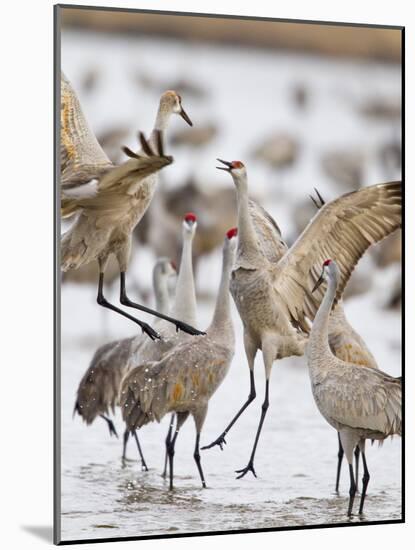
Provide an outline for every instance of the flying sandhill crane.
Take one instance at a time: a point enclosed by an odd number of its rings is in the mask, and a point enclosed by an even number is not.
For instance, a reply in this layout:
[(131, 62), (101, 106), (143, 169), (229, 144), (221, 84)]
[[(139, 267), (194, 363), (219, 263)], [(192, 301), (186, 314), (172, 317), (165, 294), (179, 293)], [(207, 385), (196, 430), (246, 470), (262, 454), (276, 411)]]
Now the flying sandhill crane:
[[(91, 425), (97, 417), (101, 417), (107, 422), (110, 434), (118, 437), (113, 422), (108, 416), (110, 409), (113, 414), (118, 403), (118, 398), (121, 382), (131, 366), (130, 358), (144, 342), (145, 335), (121, 339), (100, 346), (96, 351), (87, 370), (81, 380), (78, 388), (74, 411), (80, 415), (87, 425)], [(169, 309), (169, 303), (168, 280), (177, 273), (174, 266), (168, 258), (159, 258), (156, 263), (153, 270), (153, 283), (156, 302), (156, 310), (166, 314)], [(136, 440), (142, 463), (143, 469), (147, 469), (137, 436), (135, 432), (133, 434)], [(126, 447), (130, 431), (126, 430), (124, 434), (123, 456), (124, 460), (126, 456)]]
[(222, 274), (212, 321), (204, 336), (184, 342), (175, 347), (158, 362), (150, 362), (131, 370), (123, 382), (120, 401), (123, 417), (129, 429), (134, 430), (152, 421), (160, 421), (162, 417), (170, 412), (177, 413), (177, 422), (174, 435), (168, 443), (168, 451), (170, 476), (170, 489), (173, 489), (173, 460), (175, 443), (180, 429), (190, 413), (194, 417), (196, 428), (196, 439), (194, 457), (203, 486), (206, 486), (200, 459), (199, 446), (200, 436), (207, 412), (209, 400), (222, 382), (228, 371), (234, 353), (235, 339), (230, 311), (229, 280), (235, 256), (237, 229), (232, 229), (227, 234), (223, 250)]
[(342, 283), (342, 273), (335, 261), (329, 259), (324, 261), (322, 274), (315, 284), (313, 290), (317, 290), (325, 280), (329, 283), (314, 320), (307, 349), (307, 357), (313, 396), (319, 411), (329, 424), (337, 430), (349, 465), (350, 481), (348, 516), (352, 515), (353, 502), (356, 491), (356, 484), (353, 469), (353, 450), (358, 445), (361, 452), (364, 472), (362, 480), (362, 491), (359, 510), (359, 514), (362, 514), (368, 483), (370, 478), (365, 455), (365, 439), (382, 441), (388, 437), (396, 434), (401, 435), (402, 422), (401, 399), (401, 379), (392, 377), (382, 371), (338, 359), (331, 351), (328, 340), (329, 317), (333, 304), (338, 297), (338, 290)]
[(190, 124), (190, 120), (181, 105), (181, 98), (173, 91), (165, 92), (161, 97), (155, 124), (149, 144), (140, 133), (142, 151), (139, 155), (124, 147), (124, 152), (132, 158), (118, 166), (114, 166), (105, 154), (88, 126), (75, 93), (67, 79), (61, 74), (61, 179), (62, 197), (61, 212), (63, 217), (77, 215), (69, 230), (61, 238), (61, 267), (63, 271), (77, 268), (91, 261), (98, 261), (99, 267), (98, 303), (136, 322), (148, 336), (155, 340), (159, 335), (149, 325), (133, 317), (107, 301), (103, 295), (104, 274), (110, 255), (116, 256), (120, 272), (120, 304), (141, 310), (174, 323), (176, 327), (192, 334), (199, 334), (192, 327), (131, 301), (126, 294), (125, 277), (131, 246), (131, 233), (144, 214), (152, 198), (158, 178), (155, 172), (172, 163), (173, 159), (163, 154), (161, 135), (173, 113), (179, 114)]
[(269, 380), (274, 360), (295, 355), (303, 355), (310, 328), (309, 321), (313, 320), (322, 298), (322, 293), (312, 294), (311, 289), (317, 279), (323, 256), (338, 256), (341, 276), (336, 296), (336, 302), (340, 299), (352, 272), (359, 259), (370, 245), (379, 241), (401, 225), (401, 182), (380, 184), (349, 193), (323, 206), (314, 217), (291, 248), (276, 262), (271, 262), (258, 243), (258, 236), (249, 211), (247, 172), (241, 161), (219, 161), (227, 167), (220, 168), (230, 172), (236, 187), (238, 211), (238, 229), (239, 233), (237, 257), (232, 276), (230, 289), (244, 326), (244, 345), (250, 372), (250, 392), (247, 400), (220, 436), (207, 447), (223, 446), (225, 436), (242, 413), (256, 397), (254, 377), (254, 359), (259, 348), (262, 352), (266, 378), (265, 397), (253, 447), (247, 466), (237, 472), (241, 478), (250, 470), (255, 477), (254, 459), (259, 437), (269, 404)]

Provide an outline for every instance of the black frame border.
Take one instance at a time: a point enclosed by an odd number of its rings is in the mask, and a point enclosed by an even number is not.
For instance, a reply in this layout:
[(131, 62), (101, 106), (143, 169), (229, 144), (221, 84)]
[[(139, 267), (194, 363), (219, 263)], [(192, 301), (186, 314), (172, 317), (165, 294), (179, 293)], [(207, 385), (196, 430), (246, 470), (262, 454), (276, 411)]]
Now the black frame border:
[[(69, 4), (54, 4), (53, 9), (53, 97), (54, 125), (53, 129), (54, 147), (53, 153), (54, 175), (53, 189), (54, 203), (54, 247), (53, 254), (54, 276), (54, 348), (53, 352), (54, 358), (53, 374), (54, 392), (53, 404), (54, 432), (53, 459), (54, 477), (53, 500), (53, 541), (55, 545), (89, 544), (94, 543), (164, 539), (207, 536), (306, 530), (345, 527), (359, 527), (377, 525), (401, 524), (406, 522), (405, 460), (406, 454), (405, 427), (405, 294), (405, 244), (406, 240), (405, 229), (405, 112), (406, 108), (405, 97), (405, 26), (314, 20), (305, 20), (254, 16), (173, 11)], [(60, 255), (60, 198), (58, 191), (58, 186), (60, 171), (60, 81), (59, 76), (61, 68), (61, 36), (60, 13), (64, 8), (72, 9), (151, 14), (245, 20), (350, 27), (376, 28), (401, 31), (401, 91), (402, 103), (401, 126), (403, 206), (402, 211), (402, 293), (403, 297), (401, 315), (401, 339), (402, 345), (401, 360), (403, 393), (402, 400), (403, 416), (402, 421), (401, 466), (402, 518), (378, 521), (344, 522), (338, 523), (251, 529), (225, 530), (168, 534), (160, 534), (140, 536), (110, 537), (87, 539), (61, 540), (61, 418), (61, 314)]]

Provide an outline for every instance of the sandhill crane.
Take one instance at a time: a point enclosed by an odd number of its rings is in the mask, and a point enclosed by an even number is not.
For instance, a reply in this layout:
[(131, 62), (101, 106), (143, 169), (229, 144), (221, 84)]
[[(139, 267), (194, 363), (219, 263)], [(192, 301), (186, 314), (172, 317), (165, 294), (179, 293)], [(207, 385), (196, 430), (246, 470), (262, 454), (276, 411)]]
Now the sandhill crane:
[[(192, 260), (192, 247), (197, 227), (197, 218), (194, 213), (189, 212), (184, 215), (182, 226), (182, 238), (183, 246), (175, 294), (172, 306), (169, 312), (173, 317), (193, 326), (197, 326), (197, 311), (195, 287)], [(172, 324), (162, 319), (157, 319), (154, 326), (163, 338), (154, 342), (149, 339), (133, 352), (130, 362), (134, 367), (140, 364), (145, 364), (150, 361), (158, 361), (176, 345), (190, 337), (188, 334), (182, 332), (178, 333)], [(171, 418), (166, 440), (166, 449), (168, 448), (174, 424), (174, 412)], [(162, 477), (166, 477), (167, 459), (166, 453), (165, 465)]]
[(317, 278), (323, 256), (336, 255), (339, 259), (341, 278), (336, 297), (338, 302), (356, 264), (370, 244), (379, 241), (401, 225), (401, 183), (395, 182), (375, 185), (344, 195), (322, 207), (290, 249), (276, 262), (270, 261), (258, 242), (258, 236), (249, 211), (247, 172), (241, 161), (219, 161), (227, 167), (219, 167), (232, 175), (237, 194), (239, 239), (236, 263), (233, 270), (230, 289), (244, 326), (244, 346), (250, 372), (250, 392), (247, 400), (220, 436), (207, 447), (218, 445), (222, 448), (225, 436), (242, 413), (256, 397), (254, 375), (254, 360), (258, 349), (262, 350), (266, 378), (265, 395), (260, 419), (252, 451), (247, 466), (237, 471), (239, 479), (251, 471), (255, 477), (254, 458), (261, 430), (269, 405), (269, 380), (274, 360), (295, 355), (303, 355), (309, 332), (309, 320), (313, 319), (322, 298), (321, 290), (317, 295), (311, 293), (311, 289)]
[(163, 154), (161, 135), (173, 113), (179, 114), (191, 125), (190, 120), (181, 105), (181, 98), (173, 91), (167, 91), (161, 97), (154, 129), (148, 144), (140, 133), (142, 151), (139, 155), (124, 147), (124, 152), (132, 158), (118, 166), (114, 166), (105, 154), (88, 126), (76, 95), (69, 82), (62, 73), (61, 86), (61, 174), (62, 200), (61, 211), (63, 217), (77, 215), (71, 227), (61, 238), (61, 267), (63, 271), (74, 269), (96, 259), (99, 265), (98, 303), (136, 322), (151, 339), (160, 337), (151, 326), (135, 318), (107, 301), (103, 295), (104, 273), (110, 254), (116, 255), (120, 273), (120, 304), (141, 310), (174, 323), (176, 327), (191, 334), (200, 334), (195, 329), (169, 317), (131, 301), (126, 294), (125, 278), (131, 245), (131, 234), (150, 203), (158, 179), (155, 172), (172, 163), (172, 158)]
[(395, 434), (401, 435), (402, 422), (401, 403), (401, 379), (393, 377), (377, 369), (355, 364), (351, 361), (341, 361), (331, 351), (328, 340), (329, 315), (333, 305), (338, 296), (338, 289), (341, 285), (343, 276), (335, 261), (328, 259), (323, 262), (323, 270), (312, 291), (317, 290), (324, 281), (328, 282), (324, 297), (315, 316), (306, 352), (313, 395), (318, 409), (327, 422), (337, 430), (349, 465), (350, 481), (349, 501), (347, 515), (351, 517), (356, 486), (353, 468), (353, 452), (355, 447), (359, 446), (362, 457), (364, 472), (362, 480), (363, 486), (358, 514), (362, 514), (368, 483), (370, 478), (365, 455), (365, 439), (382, 441), (386, 438)]
[[(78, 388), (74, 411), (80, 415), (88, 426), (99, 416), (107, 422), (110, 434), (119, 437), (112, 421), (107, 415), (111, 409), (113, 414), (118, 403), (118, 394), (123, 377), (131, 366), (130, 358), (144, 342), (145, 335), (121, 339), (100, 346), (96, 351), (87, 370), (81, 380)], [(168, 282), (169, 278), (176, 274), (175, 267), (168, 258), (159, 258), (156, 263), (153, 270), (153, 282), (157, 311), (167, 313), (169, 309), (169, 303)], [(136, 440), (142, 463), (142, 467), (147, 470), (145, 462), (137, 436), (134, 431), (134, 436)], [(124, 431), (123, 458), (126, 458), (126, 447), (130, 431)]]
[[(354, 364), (376, 369), (378, 368), (377, 362), (361, 337), (353, 328), (348, 321), (344, 312), (342, 301), (340, 301), (332, 311), (329, 320), (329, 329), (328, 340), (331, 351), (337, 358), (345, 362), (350, 362)], [(338, 459), (335, 490), (338, 493), (341, 468), (344, 452), (341, 442), (340, 434), (338, 434)], [(357, 475), (358, 477), (360, 448), (356, 446), (355, 453), (356, 485), (356, 490), (358, 484)]]
[(207, 412), (209, 400), (222, 382), (228, 371), (234, 352), (235, 339), (230, 310), (229, 281), (235, 255), (237, 229), (232, 229), (227, 234), (223, 250), (222, 274), (212, 321), (204, 336), (181, 343), (159, 361), (146, 363), (131, 371), (123, 381), (120, 400), (123, 417), (129, 428), (134, 430), (154, 420), (160, 421), (163, 416), (174, 411), (177, 415), (176, 429), (168, 447), (170, 478), (170, 489), (173, 489), (173, 461), (175, 444), (180, 428), (190, 413), (194, 417), (196, 428), (196, 439), (194, 457), (203, 486), (206, 486), (200, 459), (199, 447), (200, 435)]
[[(339, 300), (336, 307), (332, 309), (329, 317), (328, 334), (328, 340), (331, 351), (337, 358), (345, 362), (350, 362), (354, 364), (377, 369), (378, 367), (376, 360), (361, 337), (353, 328), (348, 321), (345, 314), (342, 300)], [(338, 434), (338, 462), (337, 467), (335, 491), (338, 493), (342, 461), (344, 455), (344, 451), (341, 443), (340, 434)], [(357, 445), (355, 449), (356, 491), (358, 488), (358, 477), (360, 449)], [(316, 188), (317, 198), (310, 196), (318, 210), (326, 203)]]

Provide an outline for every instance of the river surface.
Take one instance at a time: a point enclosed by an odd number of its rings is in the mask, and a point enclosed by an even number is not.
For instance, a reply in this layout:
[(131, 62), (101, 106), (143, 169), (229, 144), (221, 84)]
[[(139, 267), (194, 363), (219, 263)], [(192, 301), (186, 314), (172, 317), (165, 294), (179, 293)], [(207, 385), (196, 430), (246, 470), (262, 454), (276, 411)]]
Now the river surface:
[[(145, 427), (138, 433), (150, 471), (141, 471), (135, 442), (130, 440), (127, 453), (129, 460), (123, 465), (121, 458), (122, 442), (110, 436), (105, 422), (99, 418), (88, 428), (79, 417), (72, 418), (75, 390), (96, 345), (86, 337), (77, 341), (69, 337), (63, 341), (64, 355), (62, 366), (62, 540), (90, 538), (281, 527), (345, 522), (348, 497), (348, 469), (343, 465), (340, 495), (334, 493), (337, 447), (337, 433), (322, 419), (313, 402), (305, 358), (287, 359), (274, 364), (270, 390), (270, 406), (259, 444), (255, 466), (258, 478), (249, 475), (237, 481), (234, 471), (246, 465), (258, 422), (264, 387), (263, 367), (260, 359), (256, 362), (257, 398), (228, 435), (227, 444), (222, 452), (217, 448), (201, 451), (208, 489), (202, 490), (193, 457), (195, 431), (192, 418), (185, 423), (177, 440), (175, 460), (175, 489), (171, 493), (161, 475), (164, 462), (164, 439), (169, 420)], [(355, 517), (350, 521), (372, 521), (401, 518), (401, 439), (385, 442), (382, 448), (368, 445), (367, 456), (371, 477), (363, 518)], [(238, 330), (237, 351), (228, 376), (211, 401), (200, 444), (207, 444), (217, 437), (248, 394), (248, 371), (242, 350), (241, 331)], [(399, 331), (391, 332), (389, 327), (398, 325), (395, 314), (384, 314), (370, 330), (359, 312), (361, 300), (352, 301), (347, 311), (356, 328), (370, 340), (375, 338), (384, 360), (380, 365), (396, 376), (400, 371)], [(75, 326), (84, 324), (74, 299), (88, 301), (88, 293), (72, 287), (64, 290), (63, 305)], [(94, 318), (98, 329), (102, 324), (93, 302), (84, 311), (90, 320)], [(119, 435), (124, 430), (118, 413), (115, 422)], [(211, 308), (202, 307), (202, 319), (209, 318)], [(240, 323), (234, 311), (236, 327), (240, 328)], [(114, 329), (118, 322), (111, 318)]]

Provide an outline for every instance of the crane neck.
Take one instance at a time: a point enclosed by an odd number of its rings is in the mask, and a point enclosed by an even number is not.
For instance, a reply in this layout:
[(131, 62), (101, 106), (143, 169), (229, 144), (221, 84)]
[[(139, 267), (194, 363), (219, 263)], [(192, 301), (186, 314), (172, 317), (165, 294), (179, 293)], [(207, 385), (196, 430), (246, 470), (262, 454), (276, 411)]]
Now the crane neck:
[(157, 145), (156, 138), (156, 132), (159, 131), (163, 132), (167, 129), (171, 115), (172, 115), (172, 111), (164, 106), (161, 102), (160, 104), (157, 113), (153, 129), (150, 138), (150, 143), (154, 149)]
[(237, 191), (238, 235), (238, 252), (237, 250), (238, 262), (242, 264), (247, 263), (253, 266), (257, 264), (260, 257), (256, 232), (252, 220), (249, 210), (249, 202), (247, 182), (243, 181), (236, 185)]
[(170, 304), (168, 288), (168, 278), (162, 275), (159, 269), (155, 269), (153, 275), (153, 285), (155, 296), (156, 306), (156, 310), (161, 313), (166, 314), (168, 313)]
[(339, 330), (347, 324), (348, 324), (345, 314), (343, 306), (343, 301), (339, 300), (336, 306), (331, 310), (329, 318), (329, 333), (336, 330)]
[(195, 287), (193, 270), (192, 251), (193, 233), (191, 234), (185, 230), (183, 232), (183, 245), (178, 278), (177, 280), (175, 296), (172, 308), (172, 316), (183, 322), (185, 322), (193, 326), (196, 324), (197, 309)]
[(214, 340), (224, 344), (227, 347), (234, 347), (234, 330), (231, 316), (230, 301), (230, 294), (229, 287), (230, 277), (234, 262), (234, 251), (228, 243), (224, 248), (223, 255), (222, 272), (213, 317), (207, 332)]
[(329, 326), (331, 309), (335, 298), (338, 282), (338, 275), (334, 271), (328, 278), (328, 283), (326, 292), (315, 317), (310, 335), (308, 353), (312, 355), (318, 353), (327, 352), (331, 354), (328, 341)]

